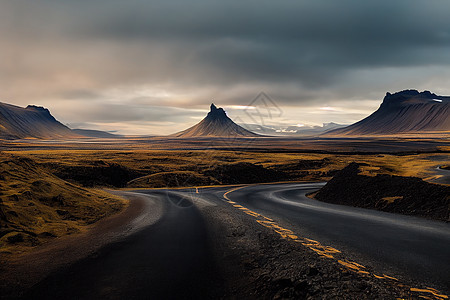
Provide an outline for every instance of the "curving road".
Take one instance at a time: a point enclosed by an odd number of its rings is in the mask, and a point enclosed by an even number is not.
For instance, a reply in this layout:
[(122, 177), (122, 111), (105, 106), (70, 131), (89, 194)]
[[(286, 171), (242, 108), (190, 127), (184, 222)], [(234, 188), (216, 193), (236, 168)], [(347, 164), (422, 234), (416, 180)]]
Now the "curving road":
[(441, 166), (439, 166), (435, 168), (434, 172), (437, 176), (437, 178), (433, 179), (432, 182), (443, 184), (450, 184), (450, 170), (441, 168)]
[[(109, 244), (90, 256), (80, 261), (51, 275), (30, 289), (22, 298), (27, 299), (184, 299), (188, 298), (193, 299), (213, 298), (221, 293), (222, 288), (220, 275), (211, 256), (205, 225), (198, 209), (187, 199), (181, 195), (162, 191), (152, 191), (148, 198), (149, 202), (157, 198), (163, 203), (163, 210), (162, 215), (157, 221), (145, 226), (138, 232), (133, 233), (120, 241)], [(154, 218), (153, 212), (147, 208), (135, 221), (142, 223), (147, 218)], [(128, 197), (129, 193), (124, 192), (123, 196)]]
[[(120, 241), (106, 246), (93, 255), (51, 275), (28, 291), (25, 298), (68, 299), (96, 299), (100, 298), (131, 299), (216, 298), (224, 289), (222, 276), (210, 249), (211, 237), (199, 207), (206, 205), (213, 206), (225, 206), (239, 214), (245, 215), (237, 209), (225, 202), (224, 193), (231, 200), (249, 209), (272, 219), (279, 224), (300, 236), (316, 240), (340, 250), (353, 260), (370, 267), (379, 272), (422, 283), (450, 291), (450, 224), (364, 209), (328, 204), (309, 199), (304, 194), (320, 188), (324, 183), (286, 183), (242, 186), (237, 189), (232, 187), (215, 187), (192, 189), (164, 190), (140, 190), (134, 191), (153, 199), (158, 199), (163, 205), (163, 212), (159, 220), (143, 227), (139, 232), (134, 232)], [(143, 219), (151, 212), (145, 212), (138, 218)]]
[(405, 277), (432, 285), (438, 285), (450, 291), (450, 224), (372, 210), (329, 204), (307, 198), (305, 194), (319, 189), (324, 183), (312, 183), (310, 184), (288, 184), (251, 186), (237, 190), (228, 194), (229, 198), (245, 207), (269, 217), (282, 224), (296, 233), (319, 241), (323, 244), (342, 250), (358, 261), (371, 266), (380, 272), (395, 274), (401, 277)]

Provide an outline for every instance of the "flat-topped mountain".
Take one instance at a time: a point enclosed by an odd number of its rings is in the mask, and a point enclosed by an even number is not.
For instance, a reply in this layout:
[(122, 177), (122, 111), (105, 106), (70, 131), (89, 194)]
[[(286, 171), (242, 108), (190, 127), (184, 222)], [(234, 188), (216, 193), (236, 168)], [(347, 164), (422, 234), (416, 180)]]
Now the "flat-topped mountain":
[(374, 113), (362, 120), (349, 126), (327, 132), (323, 135), (345, 135), (386, 135), (400, 133), (416, 133), (439, 132), (450, 132), (450, 97), (446, 96), (439, 96), (428, 91), (420, 92), (416, 90), (406, 90), (392, 94), (387, 93), (380, 107)]
[(73, 137), (78, 135), (71, 131), (71, 129), (57, 121), (50, 113), (48, 109), (42, 107), (31, 105), (24, 108), (0, 102), (0, 139), (42, 138), (52, 138)]
[(200, 122), (192, 127), (191, 127), (172, 136), (184, 138), (197, 137), (254, 137), (258, 135), (240, 126), (235, 123), (227, 116), (225, 112), (222, 108), (218, 108), (213, 104), (211, 104), (210, 111), (204, 119)]

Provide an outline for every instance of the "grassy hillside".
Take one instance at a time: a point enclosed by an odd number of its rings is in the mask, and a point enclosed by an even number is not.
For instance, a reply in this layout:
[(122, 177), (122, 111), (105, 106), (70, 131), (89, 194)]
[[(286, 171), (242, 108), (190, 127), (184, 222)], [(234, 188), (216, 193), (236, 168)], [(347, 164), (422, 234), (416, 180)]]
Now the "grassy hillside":
[(126, 201), (96, 189), (87, 189), (65, 181), (51, 174), (48, 170), (31, 159), (7, 154), (0, 154), (0, 255), (3, 259), (10, 254), (24, 252), (53, 238), (84, 231), (91, 224), (122, 209), (126, 205)]

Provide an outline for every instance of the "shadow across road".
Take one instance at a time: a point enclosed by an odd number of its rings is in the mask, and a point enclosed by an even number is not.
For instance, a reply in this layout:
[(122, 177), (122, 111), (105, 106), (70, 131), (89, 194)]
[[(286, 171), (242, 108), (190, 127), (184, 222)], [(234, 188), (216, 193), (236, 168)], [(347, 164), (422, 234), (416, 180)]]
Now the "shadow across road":
[[(51, 275), (28, 291), (24, 297), (26, 299), (173, 299), (196, 299), (213, 298), (221, 293), (222, 288), (220, 274), (216, 269), (209, 246), (205, 224), (197, 208), (193, 205), (189, 205), (189, 200), (179, 195), (161, 192), (161, 198), (164, 203), (164, 214), (158, 222), (118, 242), (108, 245), (86, 258), (74, 264)], [(167, 201), (166, 194), (171, 200)]]

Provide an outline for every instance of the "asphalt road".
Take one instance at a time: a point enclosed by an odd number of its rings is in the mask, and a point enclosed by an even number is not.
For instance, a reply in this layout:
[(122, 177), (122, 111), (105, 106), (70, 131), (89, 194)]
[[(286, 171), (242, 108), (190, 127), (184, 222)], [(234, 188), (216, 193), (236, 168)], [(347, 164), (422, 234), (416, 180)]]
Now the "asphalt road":
[(364, 264), (368, 264), (381, 272), (396, 274), (432, 285), (438, 285), (450, 291), (450, 224), (377, 211), (324, 203), (307, 198), (305, 194), (318, 189), (323, 184), (317, 183), (310, 184), (291, 184), (250, 186), (227, 194), (230, 199), (250, 209), (280, 222), (295, 232), (346, 252), (354, 259)]
[(221, 279), (211, 255), (205, 225), (198, 209), (187, 199), (177, 194), (171, 194), (162, 191), (151, 193), (157, 195), (164, 204), (164, 211), (161, 218), (155, 223), (150, 225), (118, 242), (110, 244), (89, 257), (51, 275), (30, 289), (23, 298), (28, 299), (197, 299), (212, 298), (221, 292)]
[[(116, 243), (108, 245), (93, 255), (51, 275), (27, 292), (26, 298), (65, 299), (97, 299), (102, 298), (125, 299), (195, 299), (215, 297), (221, 294), (223, 280), (212, 255), (207, 227), (197, 205), (224, 203), (224, 192), (230, 191), (233, 187), (212, 187), (196, 189), (162, 190), (141, 190), (137, 192), (156, 196), (164, 205), (164, 213), (158, 221)], [(349, 255), (351, 259), (383, 273), (399, 276), (446, 290), (450, 290), (450, 224), (394, 214), (324, 203), (309, 199), (304, 194), (322, 187), (323, 183), (248, 185), (228, 193), (227, 197), (245, 207), (270, 218), (301, 236), (317, 240), (323, 244), (334, 247)], [(230, 210), (239, 211), (230, 205)]]
[(441, 166), (439, 166), (435, 168), (435, 174), (438, 175), (438, 178), (437, 178), (432, 181), (438, 183), (443, 184), (450, 184), (450, 170), (446, 169), (442, 169)]

